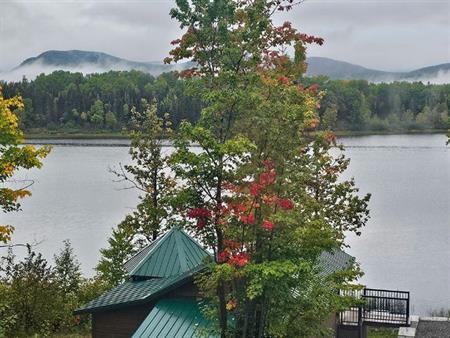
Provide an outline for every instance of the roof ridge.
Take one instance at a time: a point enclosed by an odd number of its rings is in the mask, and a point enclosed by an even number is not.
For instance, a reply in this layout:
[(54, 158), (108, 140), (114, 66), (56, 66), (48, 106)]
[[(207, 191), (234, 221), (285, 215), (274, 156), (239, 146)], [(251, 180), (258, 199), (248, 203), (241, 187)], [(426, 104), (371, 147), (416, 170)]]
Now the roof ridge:
[(160, 247), (163, 242), (167, 239), (174, 228), (173, 228), (164, 234), (162, 236), (155, 245), (151, 249), (146, 255), (133, 269), (128, 275), (133, 277), (133, 273), (140, 268), (147, 259), (150, 258), (154, 251), (159, 247)]
[(211, 254), (207, 251), (196, 241), (183, 230), (178, 227), (174, 226), (160, 238), (154, 247), (148, 248), (148, 252), (143, 252), (136, 260), (137, 262), (134, 268), (130, 269), (129, 276), (137, 276), (153, 278), (154, 277), (166, 277), (174, 275), (178, 275), (190, 270), (197, 266), (202, 264), (203, 259)]
[(181, 266), (182, 271), (188, 271), (189, 269), (187, 265), (187, 262), (186, 255), (183, 249), (183, 245), (181, 235), (181, 231), (178, 231), (174, 233), (177, 246), (177, 250), (179, 259)]

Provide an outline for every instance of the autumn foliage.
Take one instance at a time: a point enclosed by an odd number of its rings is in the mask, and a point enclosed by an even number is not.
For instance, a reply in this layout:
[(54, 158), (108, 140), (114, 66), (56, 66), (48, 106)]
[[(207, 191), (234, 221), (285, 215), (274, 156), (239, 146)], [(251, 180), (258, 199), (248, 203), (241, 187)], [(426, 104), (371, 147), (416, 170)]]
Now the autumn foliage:
[[(24, 108), (22, 100), (19, 96), (7, 99), (4, 98), (0, 86), (0, 206), (3, 212), (17, 211), (20, 207), (19, 200), (32, 194), (27, 189), (31, 182), (22, 182), (18, 188), (12, 186), (10, 181), (16, 171), (21, 168), (26, 169), (37, 168), (41, 167), (41, 160), (49, 153), (49, 148), (45, 147), (38, 149), (30, 145), (21, 146), (23, 139), (22, 132), (19, 130), (18, 119), (16, 112)], [(6, 243), (10, 240), (15, 227), (9, 225), (0, 225), (0, 242)]]

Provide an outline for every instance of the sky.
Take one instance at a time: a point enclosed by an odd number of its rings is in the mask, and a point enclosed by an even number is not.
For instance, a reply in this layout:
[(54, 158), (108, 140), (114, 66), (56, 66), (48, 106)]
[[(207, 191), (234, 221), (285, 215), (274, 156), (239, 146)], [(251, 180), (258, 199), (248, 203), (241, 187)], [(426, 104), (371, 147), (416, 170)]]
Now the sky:
[[(167, 54), (170, 48), (170, 41), (180, 36), (181, 32), (177, 23), (170, 19), (169, 12), (175, 0), (48, 0), (44, 1), (34, 0), (22, 1), (0, 0), (0, 71), (6, 71), (18, 65), (26, 58), (37, 55), (47, 50), (67, 50), (74, 49), (99, 51), (135, 61), (161, 61)], [(302, 32), (325, 38), (324, 46), (309, 48), (308, 56), (322, 56), (350, 62), (381, 70), (398, 71), (409, 70), (425, 66), (450, 62), (450, 0), (307, 0), (289, 13), (278, 14), (275, 18), (276, 22), (291, 21)]]

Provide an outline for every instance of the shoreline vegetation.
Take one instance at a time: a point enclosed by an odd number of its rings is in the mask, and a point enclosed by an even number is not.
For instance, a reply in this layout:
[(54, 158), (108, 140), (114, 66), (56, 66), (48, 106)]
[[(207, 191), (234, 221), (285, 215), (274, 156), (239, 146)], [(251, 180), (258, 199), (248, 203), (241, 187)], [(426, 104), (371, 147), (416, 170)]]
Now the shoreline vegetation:
[[(197, 80), (187, 81), (175, 73), (164, 73), (157, 77), (137, 71), (119, 72), (112, 71), (106, 73), (86, 75), (61, 71), (56, 71), (47, 75), (42, 74), (33, 80), (24, 79), (19, 82), (0, 82), (5, 99), (18, 95), (23, 98), (24, 109), (16, 112), (19, 120), (19, 125), (29, 138), (76, 138), (80, 139), (111, 138), (127, 138), (125, 131), (133, 129), (132, 108), (142, 111), (146, 103), (155, 103), (158, 117), (166, 116), (173, 129), (177, 130), (184, 120), (194, 124), (201, 118), (200, 114), (206, 103), (199, 93), (195, 94), (191, 90), (200, 84)], [(310, 78), (301, 76), (296, 88), (301, 92), (320, 92), (321, 100), (317, 107), (317, 119), (321, 130), (336, 130), (338, 136), (439, 132), (450, 128), (449, 112), (450, 108), (450, 84), (426, 84), (419, 82), (372, 83), (364, 80), (333, 80), (322, 76)]]
[[(99, 140), (103, 139), (114, 140), (130, 140), (130, 135), (120, 132), (89, 132), (78, 130), (80, 131), (49, 131), (29, 132), (25, 132), (25, 143), (29, 140), (42, 140), (47, 139), (56, 140), (60, 139), (65, 140), (73, 139), (78, 140)], [(376, 131), (372, 130), (364, 131), (335, 131), (336, 136), (341, 137), (373, 136), (378, 135), (408, 135), (445, 134), (449, 131), (445, 129), (427, 129), (423, 130), (408, 130), (388, 131), (384, 130)]]

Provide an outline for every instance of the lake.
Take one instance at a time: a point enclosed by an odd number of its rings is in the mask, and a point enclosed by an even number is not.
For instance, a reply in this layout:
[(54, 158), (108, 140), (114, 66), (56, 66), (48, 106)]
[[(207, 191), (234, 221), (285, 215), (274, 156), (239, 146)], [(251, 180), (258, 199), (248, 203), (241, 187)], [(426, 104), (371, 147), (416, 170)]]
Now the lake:
[[(412, 313), (426, 313), (431, 309), (450, 308), (450, 148), (445, 146), (446, 139), (445, 135), (391, 135), (340, 138), (347, 148), (346, 155), (352, 159), (346, 177), (354, 177), (362, 193), (373, 193), (370, 204), (371, 219), (360, 237), (350, 236), (347, 241), (350, 246), (348, 252), (356, 257), (365, 273), (362, 282), (373, 288), (411, 290)], [(31, 179), (36, 182), (31, 188), (33, 196), (22, 202), (23, 212), (0, 215), (0, 223), (10, 223), (17, 227), (13, 242), (24, 242), (39, 243), (36, 249), (50, 259), (61, 248), (63, 239), (70, 239), (85, 274), (91, 276), (99, 256), (99, 249), (105, 246), (112, 227), (119, 223), (135, 206), (138, 200), (136, 191), (124, 188), (124, 184), (115, 182), (109, 168), (129, 161), (127, 141), (96, 140), (94, 146), (86, 146), (91, 141), (61, 140), (52, 142), (56, 144), (41, 169), (20, 173), (16, 179)], [(16, 248), (17, 255), (25, 249)]]

